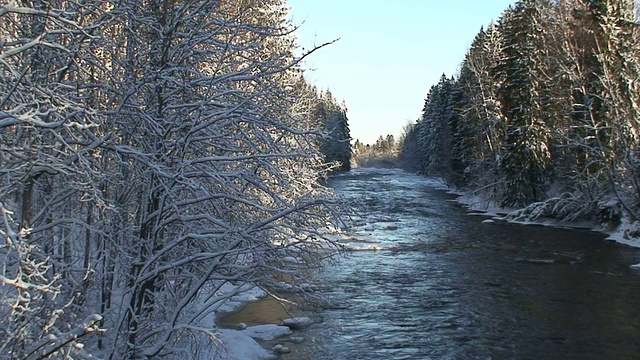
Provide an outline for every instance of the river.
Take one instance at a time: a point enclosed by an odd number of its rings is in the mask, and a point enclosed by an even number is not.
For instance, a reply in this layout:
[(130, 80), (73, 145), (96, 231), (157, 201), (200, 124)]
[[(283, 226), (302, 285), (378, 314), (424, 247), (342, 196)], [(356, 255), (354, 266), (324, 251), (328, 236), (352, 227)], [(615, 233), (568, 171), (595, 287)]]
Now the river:
[[(397, 170), (379, 169), (355, 169), (331, 179), (331, 184), (339, 194), (360, 205), (363, 217), (354, 227), (355, 237), (348, 245), (354, 248), (377, 248), (377, 251), (355, 251), (328, 266), (314, 277), (321, 293), (334, 305), (306, 312), (317, 323), (295, 334), (307, 338), (302, 344), (290, 344), (292, 351), (285, 359), (640, 359), (640, 271), (629, 267), (640, 262), (640, 250), (605, 240), (603, 235), (590, 231), (519, 225), (502, 222), (486, 223), (486, 217), (468, 215), (464, 207), (454, 201), (455, 196), (435, 187), (433, 181)], [(250, 312), (265, 314), (277, 307), (267, 302), (247, 307), (246, 312), (237, 314), (236, 320), (248, 320)]]

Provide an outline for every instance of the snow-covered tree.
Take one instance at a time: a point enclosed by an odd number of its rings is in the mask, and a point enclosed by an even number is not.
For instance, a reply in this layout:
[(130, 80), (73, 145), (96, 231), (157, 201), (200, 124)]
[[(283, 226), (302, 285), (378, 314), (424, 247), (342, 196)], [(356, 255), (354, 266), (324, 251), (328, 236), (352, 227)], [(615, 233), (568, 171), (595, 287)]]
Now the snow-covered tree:
[[(284, 278), (295, 289), (302, 276), (301, 265), (282, 260), (294, 256), (312, 266), (331, 244), (320, 230), (335, 219), (337, 205), (330, 190), (318, 185), (327, 168), (319, 146), (322, 132), (313, 116), (314, 104), (305, 93), (292, 38), (282, 1), (226, 1), (192, 0), (180, 2), (164, 1), (27, 2), (0, 6), (0, 86), (2, 90), (0, 109), (0, 204), (4, 218), (0, 230), (8, 245), (0, 247), (4, 282), (0, 310), (10, 324), (1, 344), (15, 358), (32, 350), (31, 343), (56, 352), (74, 348), (74, 339), (57, 348), (55, 342), (69, 334), (91, 334), (97, 325), (107, 330), (89, 339), (83, 351), (111, 358), (143, 358), (183, 352), (194, 339), (209, 339), (212, 313), (230, 293), (220, 293), (226, 282), (255, 284), (275, 293)], [(23, 282), (41, 294), (25, 303), (21, 298)]]
[(329, 90), (319, 94), (315, 115), (319, 122), (323, 123), (324, 139), (321, 146), (322, 152), (325, 156), (326, 163), (335, 163), (336, 170), (341, 171), (348, 171), (351, 167), (351, 156), (352, 152), (350, 143), (351, 139), (347, 115), (347, 109), (345, 104), (339, 104)]
[(91, 312), (77, 313), (74, 303), (82, 298), (90, 270), (85, 260), (91, 255), (88, 246), (92, 232), (92, 212), (105, 208), (99, 185), (100, 174), (96, 172), (96, 153), (104, 141), (99, 130), (103, 121), (96, 107), (91, 74), (104, 66), (97, 61), (94, 32), (108, 21), (109, 16), (101, 3), (55, 3), (47, 1), (20, 1), (5, 3), (0, 8), (0, 136), (0, 206), (4, 220), (0, 225), (0, 233), (4, 239), (0, 249), (3, 284), (0, 308), (3, 318), (0, 352), (12, 358), (20, 358), (44, 349), (52, 353), (74, 350), (74, 341), (57, 342), (73, 325), (81, 322)]
[(633, 128), (637, 118), (638, 91), (631, 85), (637, 82), (637, 52), (637, 36), (633, 36), (635, 30), (633, 3), (628, 1), (616, 2), (591, 2), (566, 0), (557, 2), (553, 8), (552, 20), (547, 22), (547, 46), (552, 54), (547, 65), (545, 81), (553, 86), (553, 110), (557, 119), (555, 135), (557, 146), (555, 163), (557, 182), (562, 183), (567, 194), (571, 194), (575, 208), (579, 208), (581, 213), (592, 213), (600, 211), (601, 204), (609, 203), (612, 196), (633, 216), (634, 211), (630, 205), (637, 196), (635, 154), (637, 143)]
[(420, 170), (419, 165), (423, 159), (419, 150), (418, 139), (418, 132), (417, 121), (404, 126), (401, 136), (398, 142), (398, 165), (401, 167), (410, 171), (417, 172)]
[(542, 29), (540, 24), (545, 4), (537, 0), (524, 0), (516, 3), (514, 8), (502, 17), (500, 25), (504, 40), (500, 59), (496, 73), (504, 79), (499, 90), (499, 97), (502, 113), (506, 120), (506, 133), (503, 142), (504, 150), (500, 165), (505, 178), (507, 189), (501, 202), (505, 206), (521, 206), (544, 198), (549, 174), (549, 165), (551, 161), (550, 143), (550, 134), (544, 110), (544, 85), (541, 81), (538, 59), (545, 50), (542, 46)]
[(443, 73), (440, 79), (439, 83), (431, 88), (425, 102), (422, 117), (416, 124), (418, 149), (423, 159), (421, 166), (421, 173), (442, 177), (450, 181), (453, 177), (453, 166), (454, 158), (453, 149), (454, 137), (457, 131), (457, 116), (454, 97), (457, 92), (454, 79), (446, 77)]
[(492, 23), (488, 26), (486, 31), (482, 28), (475, 38), (461, 65), (457, 85), (460, 89), (464, 103), (456, 109), (460, 115), (458, 130), (458, 141), (455, 145), (457, 155), (464, 164), (463, 174), (465, 181), (464, 186), (478, 191), (488, 200), (498, 201), (495, 197), (502, 193), (503, 189), (502, 182), (499, 176), (499, 170), (501, 154), (501, 142), (504, 137), (505, 120), (500, 111), (500, 104), (498, 100), (498, 91), (501, 81), (494, 71), (497, 65), (502, 45), (502, 37), (497, 25)]
[[(565, 219), (596, 215), (603, 206), (623, 209), (631, 219), (635, 219), (640, 188), (638, 158), (639, 60), (638, 31), (635, 2), (626, 0), (583, 1), (579, 0), (548, 1), (522, 0), (506, 10), (497, 25), (491, 25), (476, 36), (461, 66), (460, 73), (448, 98), (447, 106), (438, 105), (443, 87), (439, 84), (433, 87), (427, 99), (423, 118), (407, 133), (405, 145), (416, 146), (422, 162), (422, 171), (431, 174), (452, 174), (455, 184), (465, 186), (507, 206), (527, 206), (533, 203), (539, 210), (534, 213)], [(442, 121), (448, 105), (453, 110), (452, 122)]]

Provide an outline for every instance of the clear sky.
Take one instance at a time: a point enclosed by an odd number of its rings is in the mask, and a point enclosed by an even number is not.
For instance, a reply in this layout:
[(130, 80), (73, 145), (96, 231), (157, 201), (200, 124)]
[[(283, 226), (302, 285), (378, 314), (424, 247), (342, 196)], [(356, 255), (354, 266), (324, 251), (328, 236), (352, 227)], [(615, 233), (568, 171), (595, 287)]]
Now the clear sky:
[(492, 20), (497, 21), (504, 10), (516, 1), (503, 0), (288, 0), (292, 22), (300, 26), (296, 34), (301, 47), (308, 48), (339, 38), (338, 42), (314, 53), (305, 63), (307, 78), (320, 89), (329, 89), (338, 100), (346, 102), (352, 138), (368, 143), (374, 143), (380, 135), (399, 135), (404, 125), (419, 118), (428, 89), (436, 83), (442, 74), (454, 75), (473, 39), (482, 26), (486, 27)]

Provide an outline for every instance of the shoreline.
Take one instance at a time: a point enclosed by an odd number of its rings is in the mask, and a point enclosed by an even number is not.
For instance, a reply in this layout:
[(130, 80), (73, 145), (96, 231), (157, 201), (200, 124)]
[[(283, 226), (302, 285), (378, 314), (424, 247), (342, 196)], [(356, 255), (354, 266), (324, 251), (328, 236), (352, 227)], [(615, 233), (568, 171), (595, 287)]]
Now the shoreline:
[(285, 304), (257, 287), (253, 287), (229, 299), (229, 305), (225, 302), (215, 313), (215, 328), (221, 344), (216, 355), (222, 358), (233, 360), (244, 360), (283, 359), (300, 343), (305, 342), (305, 338), (300, 336), (299, 331), (315, 323), (292, 304)]
[[(483, 199), (479, 196), (474, 196), (469, 193), (464, 192), (451, 187), (441, 178), (435, 177), (429, 177), (397, 167), (369, 167), (374, 169), (397, 170), (431, 181), (430, 186), (434, 188), (456, 196), (455, 202), (466, 207), (468, 215), (484, 216), (488, 217), (492, 220), (503, 221), (510, 223), (524, 225), (532, 225), (581, 230), (588, 230), (601, 233), (606, 236), (605, 240), (612, 241), (625, 245), (637, 248), (640, 248), (640, 237), (630, 237), (628, 233), (634, 233), (640, 231), (640, 222), (634, 226), (628, 219), (624, 218), (614, 231), (605, 229), (602, 225), (598, 225), (588, 221), (561, 222), (556, 220), (550, 219), (547, 221), (520, 221), (509, 219), (506, 217), (523, 209), (514, 209), (502, 208)], [(365, 166), (361, 167), (353, 167), (364, 169), (368, 167)]]
[[(467, 215), (485, 216), (493, 220), (502, 221), (514, 224), (544, 226), (564, 229), (581, 230), (587, 230), (597, 232), (606, 236), (605, 240), (615, 242), (635, 248), (640, 248), (640, 238), (629, 237), (628, 233), (633, 229), (632, 224), (625, 217), (615, 230), (610, 231), (601, 226), (586, 221), (575, 221), (563, 222), (551, 219), (544, 221), (521, 221), (510, 219), (507, 217), (523, 209), (507, 209), (489, 205), (486, 201), (481, 201), (477, 198), (456, 190), (446, 189), (447, 193), (457, 196), (454, 201), (467, 208)], [(484, 208), (476, 205), (481, 203), (488, 204)]]

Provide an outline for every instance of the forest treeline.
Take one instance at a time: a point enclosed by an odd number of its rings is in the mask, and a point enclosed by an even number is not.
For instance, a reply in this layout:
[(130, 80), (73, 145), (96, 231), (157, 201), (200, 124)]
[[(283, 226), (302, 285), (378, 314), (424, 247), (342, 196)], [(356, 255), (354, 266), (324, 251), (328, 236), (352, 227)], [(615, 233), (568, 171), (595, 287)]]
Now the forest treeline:
[(346, 108), (327, 91), (318, 91), (305, 80), (300, 63), (311, 52), (296, 54), (294, 27), (287, 21), (284, 0), (185, 0), (80, 1), (16, 0), (0, 5), (0, 286), (0, 359), (88, 358), (129, 359), (161, 357), (212, 358), (211, 351), (219, 342), (211, 331), (213, 313), (222, 301), (236, 295), (223, 284), (256, 284), (273, 293), (304, 291), (302, 269), (315, 264), (321, 249), (332, 247), (328, 227), (342, 211), (332, 191), (321, 185), (328, 172), (349, 167), (350, 153)]
[(481, 30), (473, 40), (456, 77), (442, 76), (439, 82), (430, 89), (421, 118), (407, 128), (401, 140), (400, 161), (407, 168), (425, 174), (442, 177), (449, 184), (477, 195), (485, 202), (513, 208), (527, 208), (521, 213), (531, 218), (542, 216), (565, 220), (586, 218), (616, 223), (623, 216), (635, 222), (640, 214), (640, 32), (635, 4), (633, 0), (522, 0), (509, 7), (496, 22)]
[(352, 164), (359, 167), (387, 167), (392, 168), (397, 167), (398, 145), (393, 135), (389, 134), (388, 135), (379, 137), (374, 144), (364, 144), (357, 138), (352, 147)]

